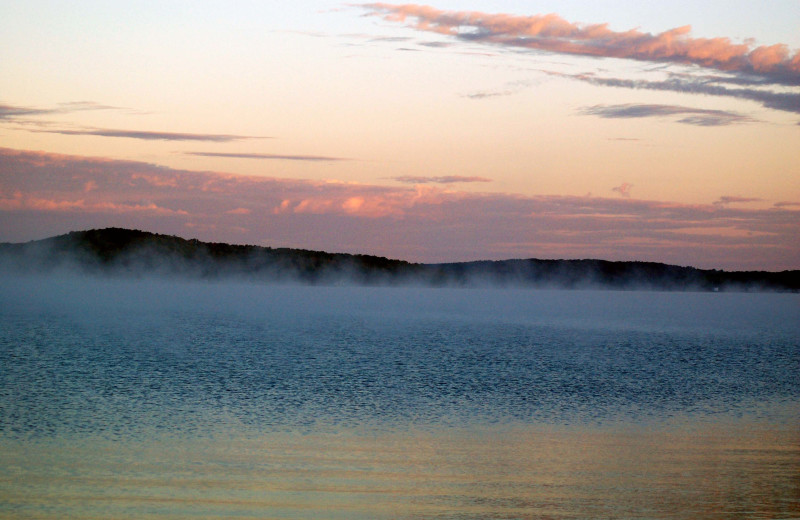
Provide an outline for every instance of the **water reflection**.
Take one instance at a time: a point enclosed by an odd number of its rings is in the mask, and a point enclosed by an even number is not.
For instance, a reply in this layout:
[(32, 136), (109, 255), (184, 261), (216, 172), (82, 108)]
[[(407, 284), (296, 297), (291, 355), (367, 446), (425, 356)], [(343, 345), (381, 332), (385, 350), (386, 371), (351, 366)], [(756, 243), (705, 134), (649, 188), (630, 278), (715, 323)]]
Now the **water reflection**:
[(742, 420), (725, 424), (686, 423), (656, 428), (635, 426), (564, 428), (531, 425), (493, 428), (315, 434), (276, 433), (257, 437), (231, 437), (213, 439), (161, 438), (144, 443), (96, 440), (9, 441), (0, 447), (0, 464), (6, 471), (0, 482), (0, 515), (6, 517), (65, 518), (216, 518), (220, 517), (353, 519), (620, 518), (789, 518), (800, 509), (800, 434), (792, 428), (770, 429)]
[(0, 286), (0, 518), (247, 518), (318, 519), (733, 518), (788, 518), (800, 511), (800, 367), (798, 295), (731, 295), (600, 292), (408, 290), (104, 283), (3, 282)]

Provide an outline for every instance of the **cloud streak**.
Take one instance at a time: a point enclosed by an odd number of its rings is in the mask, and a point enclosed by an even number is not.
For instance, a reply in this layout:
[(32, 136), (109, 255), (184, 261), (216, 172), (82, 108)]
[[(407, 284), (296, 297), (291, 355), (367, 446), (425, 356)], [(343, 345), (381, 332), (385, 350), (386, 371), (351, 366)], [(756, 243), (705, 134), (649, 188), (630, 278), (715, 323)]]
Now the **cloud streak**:
[(184, 155), (207, 157), (236, 158), (246, 159), (269, 160), (303, 161), (316, 162), (325, 162), (348, 161), (352, 159), (326, 156), (306, 155), (289, 155), (275, 154), (253, 153), (232, 153), (210, 152), (184, 152)]
[(4, 120), (15, 119), (22, 116), (36, 116), (57, 113), (58, 111), (54, 109), (42, 109), (3, 104), (0, 104), (0, 121)]
[(735, 196), (722, 196), (718, 199), (712, 203), (716, 206), (724, 206), (728, 204), (737, 203), (744, 203), (759, 202), (763, 199), (758, 198)]
[(23, 127), (28, 132), (83, 136), (93, 136), (134, 139), (149, 141), (194, 141), (223, 143), (251, 139), (265, 139), (269, 137), (235, 135), (231, 134), (214, 134), (117, 129), (87, 127), (71, 128), (58, 128), (59, 124), (33, 119), (31, 117), (73, 113), (78, 112), (100, 110), (116, 110), (120, 108), (87, 101), (61, 103), (55, 108), (38, 108), (4, 104), (0, 104), (0, 122), (7, 122)]
[(115, 214), (136, 213), (145, 213), (156, 216), (187, 216), (188, 212), (181, 210), (172, 210), (161, 207), (153, 203), (139, 204), (131, 204), (108, 202), (88, 202), (83, 199), (72, 200), (39, 198), (24, 195), (20, 192), (16, 192), (13, 196), (0, 199), (0, 211), (36, 211), (66, 213), (80, 212), (85, 213), (111, 213)]
[(391, 178), (394, 180), (406, 184), (422, 184), (435, 183), (442, 184), (463, 183), (486, 182), (492, 182), (492, 179), (475, 176), (399, 176)]
[(598, 77), (592, 74), (566, 74), (549, 71), (541, 71), (547, 74), (574, 79), (598, 86), (619, 87), (624, 88), (662, 91), (730, 97), (758, 102), (766, 108), (796, 113), (800, 113), (800, 93), (792, 92), (776, 92), (753, 88), (730, 88), (718, 85), (699, 79), (672, 78), (663, 81), (637, 80)]
[(198, 141), (223, 143), (251, 139), (264, 139), (268, 137), (248, 136), (225, 134), (184, 133), (176, 132), (148, 131), (117, 129), (91, 128), (83, 129), (53, 129), (49, 130), (41, 129), (28, 129), (28, 131), (36, 133), (49, 133), (65, 135), (94, 136), (135, 139), (150, 141)]
[(682, 116), (677, 122), (699, 126), (724, 126), (739, 123), (755, 122), (752, 118), (734, 112), (718, 110), (701, 109), (682, 106), (654, 104), (623, 104), (619, 105), (596, 105), (582, 108), (580, 114), (598, 116), (604, 118), (636, 118)]
[(68, 102), (59, 104), (56, 108), (40, 108), (28, 107), (4, 104), (0, 104), (0, 121), (7, 120), (15, 120), (21, 117), (26, 117), (48, 115), (61, 114), (84, 111), (97, 110), (114, 110), (119, 108), (117, 107), (109, 106), (89, 101), (83, 101), (79, 102)]
[(423, 5), (403, 4), (370, 3), (361, 5), (368, 15), (380, 17), (391, 22), (405, 23), (417, 30), (452, 36), (462, 40), (576, 55), (620, 58), (644, 61), (694, 65), (724, 71), (758, 75), (775, 84), (800, 85), (800, 52), (791, 53), (785, 44), (755, 47), (749, 43), (735, 43), (728, 37), (708, 38), (691, 37), (691, 26), (685, 26), (654, 34), (633, 30), (619, 32), (610, 30), (607, 23), (589, 24), (572, 23), (554, 14), (524, 16), (505, 14), (493, 14), (471, 11), (446, 11)]

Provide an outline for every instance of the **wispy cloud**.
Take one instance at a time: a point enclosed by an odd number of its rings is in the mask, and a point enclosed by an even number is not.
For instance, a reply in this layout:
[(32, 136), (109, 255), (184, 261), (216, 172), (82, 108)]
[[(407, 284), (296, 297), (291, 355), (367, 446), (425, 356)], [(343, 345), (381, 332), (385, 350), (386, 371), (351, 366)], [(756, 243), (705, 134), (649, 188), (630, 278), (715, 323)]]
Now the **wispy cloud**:
[(405, 43), (413, 40), (409, 37), (389, 36), (376, 36), (371, 38), (370, 42), (377, 42), (400, 43)]
[(183, 152), (187, 155), (209, 157), (236, 158), (247, 159), (270, 160), (305, 161), (315, 162), (340, 161), (347, 161), (352, 159), (328, 156), (306, 155), (289, 155), (275, 154), (253, 153), (232, 153), (210, 152)]
[(724, 196), (717, 201), (696, 205), (634, 198), (548, 195), (528, 196), (498, 193), (472, 193), (417, 183), (413, 186), (386, 186), (294, 180), (178, 170), (137, 162), (60, 155), (0, 148), (0, 240), (27, 240), (85, 227), (124, 226), (175, 234), (202, 233), (201, 239), (375, 254), (416, 261), (441, 261), (485, 258), (566, 257), (649, 260), (713, 268), (795, 269), (800, 267), (800, 207), (788, 200), (766, 208), (751, 197)]
[(684, 26), (653, 34), (634, 29), (623, 32), (611, 31), (607, 23), (587, 24), (572, 23), (554, 14), (537, 14), (529, 16), (494, 14), (471, 11), (447, 11), (424, 5), (404, 4), (369, 3), (360, 6), (368, 11), (368, 15), (379, 16), (388, 21), (406, 23), (417, 30), (443, 34), (467, 41), (542, 50), (575, 55), (612, 57), (646, 61), (696, 65), (723, 71), (732, 71), (759, 75), (776, 84), (800, 85), (800, 52), (791, 53), (785, 44), (755, 47), (748, 42), (736, 43), (727, 37), (709, 38), (696, 38), (691, 36), (691, 26)]
[(0, 120), (14, 119), (23, 116), (36, 116), (56, 113), (58, 111), (54, 109), (42, 109), (30, 107), (15, 106), (15, 105), (0, 104)]
[(135, 139), (153, 141), (196, 141), (221, 143), (249, 139), (264, 139), (269, 137), (235, 135), (229, 134), (214, 134), (137, 130), (87, 127), (69, 127), (50, 121), (41, 121), (38, 116), (56, 115), (87, 111), (102, 110), (120, 110), (120, 108), (89, 101), (59, 103), (56, 107), (42, 108), (4, 104), (0, 104), (0, 122), (10, 123), (27, 131), (37, 133), (48, 133), (65, 135), (94, 136)]
[(759, 202), (763, 199), (758, 198), (735, 196), (722, 196), (718, 199), (712, 203), (716, 206), (723, 206), (734, 203), (744, 203)]
[(393, 180), (403, 183), (410, 184), (418, 184), (437, 183), (441, 184), (460, 183), (487, 182), (492, 182), (492, 179), (475, 176), (398, 176), (396, 177), (392, 177)]
[(35, 116), (62, 114), (81, 111), (100, 110), (115, 110), (119, 108), (88, 101), (81, 101), (79, 102), (66, 102), (50, 108), (41, 108), (4, 104), (0, 104), (0, 121), (5, 120), (13, 120)]
[(215, 142), (221, 143), (228, 142), (251, 139), (264, 139), (268, 137), (247, 136), (226, 134), (187, 133), (175, 132), (151, 131), (117, 129), (95, 128), (85, 128), (83, 129), (28, 129), (28, 131), (38, 133), (49, 133), (65, 135), (96, 136), (134, 139), (152, 141), (192, 141)]
[(734, 124), (752, 122), (756, 120), (736, 112), (717, 110), (702, 109), (682, 106), (654, 104), (622, 104), (620, 105), (597, 105), (581, 108), (580, 113), (587, 115), (593, 115), (605, 118), (633, 118), (683, 116), (677, 122), (701, 126), (722, 126)]
[(69, 112), (82, 111), (107, 110), (121, 110), (121, 107), (112, 106), (99, 103), (92, 101), (78, 101), (74, 102), (66, 102), (58, 104), (60, 110)]
[(625, 182), (619, 186), (611, 188), (613, 189), (611, 190), (618, 193), (622, 196), (628, 198), (631, 196), (631, 189), (633, 186), (632, 184)]
[(449, 47), (452, 45), (450, 43), (446, 42), (437, 41), (427, 42), (423, 41), (421, 42), (417, 42), (417, 44), (425, 47), (436, 48), (444, 48)]
[[(377, 16), (391, 22), (403, 23), (416, 30), (443, 35), (463, 44), (539, 50), (574, 56), (609, 57), (663, 64), (658, 70), (666, 79), (626, 79), (589, 72), (574, 74), (544, 70), (539, 72), (601, 86), (729, 97), (756, 102), (767, 108), (800, 114), (800, 51), (792, 51), (784, 44), (755, 46), (749, 39), (737, 44), (728, 37), (710, 38), (691, 37), (691, 27), (685, 26), (654, 34), (633, 30), (619, 32), (610, 30), (607, 23), (581, 24), (567, 21), (555, 14), (536, 14), (529, 16), (494, 14), (471, 11), (447, 11), (424, 5), (369, 3), (358, 6), (367, 11), (367, 16)], [(686, 116), (682, 123), (719, 127), (734, 120), (702, 116)], [(516, 93), (518, 87), (472, 92), (466, 96), (473, 99), (484, 99)], [(685, 72), (677, 72), (666, 69), (672, 65), (690, 65), (695, 67)], [(735, 122), (747, 122), (741, 118)]]
[(474, 92), (465, 95), (467, 98), (476, 100), (489, 98), (506, 96), (515, 94), (517, 91), (508, 89), (506, 90), (486, 90)]
[(111, 213), (117, 214), (138, 213), (143, 213), (155, 216), (187, 216), (188, 212), (181, 210), (173, 210), (161, 207), (153, 203), (139, 204), (128, 204), (102, 201), (98, 202), (88, 202), (82, 199), (74, 200), (52, 199), (24, 196), (21, 192), (17, 192), (13, 196), (0, 199), (0, 211), (35, 211), (54, 212)]
[(519, 80), (517, 81), (509, 82), (502, 88), (477, 91), (465, 94), (466, 98), (478, 100), (512, 95), (519, 92), (523, 89), (530, 86), (532, 82), (530, 81), (525, 81)]
[(752, 88), (730, 88), (706, 82), (701, 79), (691, 79), (675, 77), (662, 81), (640, 80), (600, 77), (593, 74), (566, 74), (549, 71), (541, 71), (547, 74), (578, 80), (599, 86), (615, 87), (696, 94), (700, 94), (738, 98), (757, 102), (768, 108), (796, 113), (800, 113), (800, 92), (778, 92)]

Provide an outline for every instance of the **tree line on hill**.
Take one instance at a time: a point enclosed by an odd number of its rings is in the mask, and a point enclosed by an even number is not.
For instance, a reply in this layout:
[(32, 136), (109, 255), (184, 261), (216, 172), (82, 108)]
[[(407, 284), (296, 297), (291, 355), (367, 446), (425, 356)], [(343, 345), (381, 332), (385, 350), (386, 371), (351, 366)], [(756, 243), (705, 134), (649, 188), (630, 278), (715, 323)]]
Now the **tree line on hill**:
[(428, 264), (413, 263), (376, 256), (207, 242), (129, 229), (108, 228), (74, 232), (38, 241), (0, 244), (0, 265), (6, 273), (52, 273), (139, 277), (154, 276), (193, 279), (227, 279), (324, 284), (463, 286), (500, 286), (507, 287), (640, 289), (657, 290), (737, 290), (800, 291), (800, 270), (778, 272), (706, 270), (651, 262), (590, 260), (555, 260), (525, 259)]

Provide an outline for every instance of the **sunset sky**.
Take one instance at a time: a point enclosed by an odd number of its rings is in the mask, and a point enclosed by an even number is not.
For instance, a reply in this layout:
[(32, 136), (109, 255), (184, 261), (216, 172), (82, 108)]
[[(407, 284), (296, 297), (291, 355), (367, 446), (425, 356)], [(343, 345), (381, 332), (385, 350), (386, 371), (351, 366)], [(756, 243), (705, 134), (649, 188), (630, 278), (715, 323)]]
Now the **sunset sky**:
[(593, 258), (655, 261), (706, 268), (783, 270), (800, 268), (800, 1), (707, 0), (652, 2), (619, 0), (433, 1), (429, 4), (372, 4), (332, 2), (82, 1), (0, 1), (0, 241), (23, 242), (81, 229), (122, 226), (204, 240), (368, 254), (425, 262), (518, 258)]

